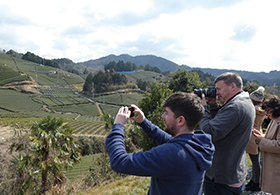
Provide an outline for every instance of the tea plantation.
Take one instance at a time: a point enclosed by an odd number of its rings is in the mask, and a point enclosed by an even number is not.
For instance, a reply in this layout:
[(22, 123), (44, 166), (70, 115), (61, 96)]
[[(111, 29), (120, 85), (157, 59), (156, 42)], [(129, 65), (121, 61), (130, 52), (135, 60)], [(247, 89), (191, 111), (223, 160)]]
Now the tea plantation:
[[(73, 130), (75, 137), (79, 140), (85, 140), (84, 137), (98, 142), (89, 142), (94, 152), (94, 144), (100, 145), (98, 147), (104, 147), (105, 138), (111, 130), (105, 128), (105, 121), (102, 120), (102, 116), (105, 112), (114, 117), (122, 105), (138, 104), (138, 102), (142, 97), (142, 93), (130, 92), (114, 93), (92, 97), (87, 96), (80, 91), (84, 82), (84, 78), (74, 74), (53, 68), (30, 62), (0, 53), (0, 144), (2, 149), (7, 147), (5, 141), (11, 139), (16, 131), (23, 129), (28, 131), (31, 127), (34, 121), (39, 121), (44, 117), (49, 116), (59, 118), (64, 118), (64, 122), (68, 123)], [(77, 188), (78, 183), (82, 181), (90, 172), (90, 168), (94, 167), (98, 169), (98, 165), (93, 162), (100, 159), (103, 152), (98, 148), (99, 154), (92, 153), (83, 156), (83, 161), (72, 168), (63, 171), (69, 180), (75, 183), (70, 184)], [(130, 119), (126, 126), (126, 130), (133, 128)], [(67, 189), (69, 195), (73, 193), (73, 189)], [(0, 186), (4, 186), (6, 182), (2, 181)], [(106, 169), (110, 169), (106, 160)], [(4, 152), (0, 151), (0, 155), (8, 153)], [(82, 191), (82, 188), (75, 191)], [(0, 166), (4, 165), (0, 161)], [(0, 191), (5, 189), (1, 187)]]

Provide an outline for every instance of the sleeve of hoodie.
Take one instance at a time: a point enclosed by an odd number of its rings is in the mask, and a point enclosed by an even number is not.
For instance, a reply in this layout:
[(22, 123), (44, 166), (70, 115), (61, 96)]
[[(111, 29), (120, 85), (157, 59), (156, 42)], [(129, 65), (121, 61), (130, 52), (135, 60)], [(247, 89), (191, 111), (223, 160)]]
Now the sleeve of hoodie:
[(212, 120), (209, 110), (205, 107), (205, 112), (203, 117), (201, 121), (200, 122), (200, 126), (203, 131), (211, 135), (212, 137), (212, 141), (215, 142), (223, 138), (236, 127), (239, 122), (239, 116), (237, 113), (236, 109), (232, 106), (227, 106), (226, 108), (222, 108)]
[[(124, 140), (123, 142), (124, 136), (124, 126), (120, 124), (114, 124), (112, 128), (112, 132), (108, 136), (106, 139), (106, 145), (110, 159), (111, 168), (115, 171), (126, 174), (142, 176), (162, 176), (170, 174), (175, 171), (176, 167), (170, 166), (171, 162), (167, 162), (172, 160), (172, 158), (167, 158), (165, 157), (174, 153), (171, 148), (167, 147), (165, 144), (157, 147), (152, 148), (150, 151), (134, 153), (127, 153), (125, 149)], [(169, 164), (170, 167), (168, 168), (165, 164)]]

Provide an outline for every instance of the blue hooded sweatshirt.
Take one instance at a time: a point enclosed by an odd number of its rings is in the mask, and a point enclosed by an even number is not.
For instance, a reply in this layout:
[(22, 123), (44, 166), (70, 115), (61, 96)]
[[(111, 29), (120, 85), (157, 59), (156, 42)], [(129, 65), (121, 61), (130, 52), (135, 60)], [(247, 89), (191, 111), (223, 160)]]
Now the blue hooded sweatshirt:
[(148, 151), (135, 153), (126, 153), (124, 142), (124, 126), (120, 124), (114, 124), (111, 132), (106, 139), (106, 145), (110, 159), (111, 167), (114, 171), (126, 174), (151, 177), (151, 183), (148, 195), (201, 195), (201, 188), (205, 172), (211, 165), (212, 158), (214, 151), (214, 146), (211, 141), (211, 135), (205, 133), (201, 131), (197, 131), (193, 134), (182, 134), (174, 138), (170, 135), (163, 131), (146, 119), (139, 125), (140, 125), (145, 133), (152, 139), (160, 145)]

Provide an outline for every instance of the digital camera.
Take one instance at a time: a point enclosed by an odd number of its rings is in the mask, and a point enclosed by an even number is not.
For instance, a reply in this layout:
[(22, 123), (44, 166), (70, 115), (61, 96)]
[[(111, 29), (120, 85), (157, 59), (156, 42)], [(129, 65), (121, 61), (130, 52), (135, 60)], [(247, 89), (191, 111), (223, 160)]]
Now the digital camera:
[(216, 96), (216, 90), (214, 86), (211, 86), (205, 89), (194, 89), (194, 93), (200, 97), (201, 98), (202, 98), (202, 94), (205, 94), (205, 97), (215, 98)]
[(134, 117), (134, 112), (133, 114), (134, 108), (129, 106), (128, 109), (131, 111), (130, 118), (133, 117)]

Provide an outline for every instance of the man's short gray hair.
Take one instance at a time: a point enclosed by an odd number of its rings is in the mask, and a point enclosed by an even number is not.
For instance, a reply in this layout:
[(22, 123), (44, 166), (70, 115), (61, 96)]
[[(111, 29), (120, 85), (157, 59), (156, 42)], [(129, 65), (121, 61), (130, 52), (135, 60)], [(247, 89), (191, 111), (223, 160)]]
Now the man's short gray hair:
[(235, 83), (237, 88), (241, 90), (242, 90), (243, 86), (243, 82), (242, 79), (239, 74), (238, 74), (234, 72), (227, 72), (222, 74), (217, 77), (216, 78), (214, 82), (214, 83), (218, 83), (217, 82), (222, 80), (224, 81), (226, 85), (230, 85), (231, 83)]

